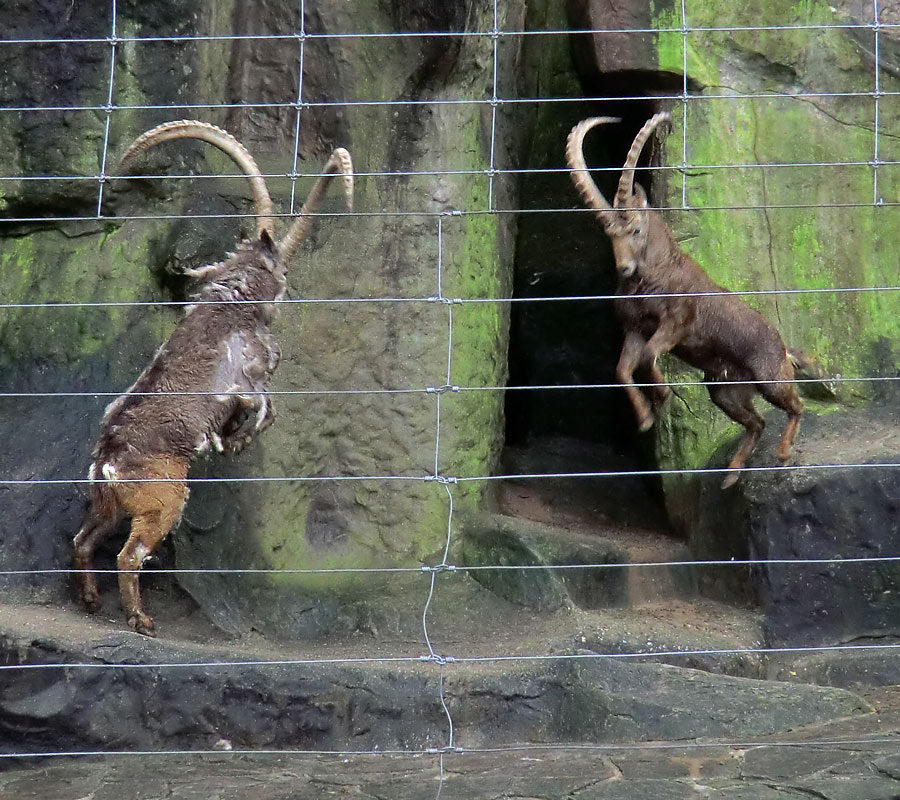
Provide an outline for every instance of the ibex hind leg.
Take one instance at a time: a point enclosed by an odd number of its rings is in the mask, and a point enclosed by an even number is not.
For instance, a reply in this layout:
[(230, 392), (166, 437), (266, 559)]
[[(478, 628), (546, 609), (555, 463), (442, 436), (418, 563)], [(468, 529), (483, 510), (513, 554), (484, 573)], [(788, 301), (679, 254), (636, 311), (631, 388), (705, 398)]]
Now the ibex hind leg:
[(746, 432), (728, 467), (731, 471), (721, 484), (723, 489), (731, 487), (740, 478), (740, 471), (757, 446), (765, 426), (765, 421), (756, 411), (753, 404), (756, 389), (750, 384), (736, 384), (720, 385), (713, 383), (707, 386), (711, 399), (729, 417), (743, 426)]
[(781, 381), (776, 383), (758, 383), (758, 390), (768, 402), (786, 412), (789, 418), (782, 435), (777, 454), (779, 461), (784, 462), (790, 458), (794, 442), (798, 433), (803, 412), (803, 404), (792, 381), (794, 377), (793, 368), (789, 360), (785, 359), (779, 373), (773, 380)]
[(150, 636), (155, 636), (155, 626), (152, 618), (144, 612), (141, 601), (138, 572), (144, 560), (151, 554), (179, 520), (188, 496), (186, 481), (187, 464), (169, 460), (164, 463), (152, 463), (140, 477), (157, 478), (155, 482), (123, 484), (118, 488), (123, 507), (132, 518), (131, 533), (117, 560), (120, 593), (124, 612), (129, 625), (139, 633)]
[(73, 558), (75, 568), (80, 571), (76, 576), (76, 581), (79, 587), (81, 598), (87, 610), (91, 613), (96, 613), (102, 606), (95, 573), (93, 571), (93, 562), (95, 550), (113, 531), (121, 519), (120, 515), (104, 515), (97, 505), (93, 504), (84, 523), (73, 541)]

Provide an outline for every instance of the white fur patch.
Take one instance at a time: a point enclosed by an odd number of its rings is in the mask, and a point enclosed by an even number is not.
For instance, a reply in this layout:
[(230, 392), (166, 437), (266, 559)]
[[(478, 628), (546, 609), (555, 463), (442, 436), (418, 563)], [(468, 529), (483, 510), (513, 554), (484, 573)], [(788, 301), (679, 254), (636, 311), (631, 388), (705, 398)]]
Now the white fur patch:
[(105, 479), (109, 481), (113, 481), (118, 480), (119, 476), (117, 471), (113, 464), (109, 463), (106, 463), (102, 466), (101, 471)]
[(138, 561), (142, 565), (148, 559), (152, 552), (146, 546), (139, 542), (135, 548), (135, 555)]

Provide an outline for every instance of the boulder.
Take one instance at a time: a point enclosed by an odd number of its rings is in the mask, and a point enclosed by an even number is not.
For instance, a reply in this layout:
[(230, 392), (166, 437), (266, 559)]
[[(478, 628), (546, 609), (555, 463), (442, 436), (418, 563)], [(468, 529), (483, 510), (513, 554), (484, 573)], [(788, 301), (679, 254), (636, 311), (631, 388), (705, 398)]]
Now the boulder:
[[(704, 590), (722, 597), (747, 597), (760, 603), (769, 644), (780, 646), (859, 644), (896, 641), (900, 635), (900, 564), (897, 543), (900, 532), (900, 468), (900, 417), (895, 410), (870, 407), (804, 419), (801, 437), (787, 470), (764, 470), (747, 473), (729, 490), (720, 489), (721, 474), (703, 475), (698, 498), (699, 513), (689, 545), (699, 559), (760, 559), (753, 567), (725, 565), (707, 568), (699, 579)], [(780, 435), (774, 424), (769, 425), (751, 467), (770, 463)], [(725, 467), (735, 441), (723, 447), (711, 464)], [(797, 565), (794, 560), (830, 558), (832, 562)], [(886, 557), (882, 562), (852, 562), (856, 559)]]

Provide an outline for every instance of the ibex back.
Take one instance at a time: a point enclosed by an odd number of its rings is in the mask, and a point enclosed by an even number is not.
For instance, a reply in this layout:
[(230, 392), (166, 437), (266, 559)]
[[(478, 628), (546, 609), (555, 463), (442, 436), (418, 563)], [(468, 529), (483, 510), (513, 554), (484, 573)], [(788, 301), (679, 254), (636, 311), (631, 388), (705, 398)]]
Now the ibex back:
[(189, 306), (173, 332), (131, 388), (106, 407), (90, 470), (92, 504), (86, 520), (74, 540), (74, 559), (79, 575), (82, 599), (91, 613), (102, 605), (93, 568), (94, 551), (123, 518), (131, 518), (131, 532), (117, 559), (121, 598), (128, 624), (141, 634), (154, 635), (154, 621), (142, 609), (137, 571), (178, 521), (188, 497), (187, 474), (191, 459), (210, 450), (237, 452), (274, 421), (275, 413), (267, 392), (268, 382), (279, 361), (280, 351), (269, 329), (278, 301), (285, 296), (287, 262), (309, 228), (330, 179), (343, 173), (347, 207), (352, 208), (353, 177), (349, 153), (339, 147), (333, 152), (295, 222), (280, 244), (274, 242), (271, 198), (253, 157), (227, 132), (202, 122), (182, 121), (160, 125), (137, 139), (123, 156), (121, 170), (148, 147), (176, 138), (199, 138), (228, 153), (250, 180), (257, 218), (257, 238), (244, 242), (222, 262), (185, 273), (198, 281), (197, 304)]
[[(766, 422), (753, 407), (756, 392), (789, 415), (777, 454), (782, 462), (789, 459), (804, 408), (794, 386), (794, 367), (810, 364), (802, 352), (786, 348), (777, 330), (743, 300), (712, 281), (698, 263), (684, 253), (659, 215), (648, 207), (646, 193), (634, 180), (635, 165), (646, 142), (659, 124), (670, 121), (667, 113), (654, 114), (638, 133), (628, 153), (612, 206), (607, 202), (588, 173), (583, 154), (583, 141), (587, 132), (596, 125), (620, 120), (602, 116), (580, 122), (568, 136), (566, 155), (573, 182), (587, 205), (595, 210), (612, 244), (618, 277), (615, 307), (623, 326), (624, 342), (616, 372), (635, 410), (640, 430), (647, 431), (671, 393), (655, 361), (660, 354), (670, 351), (690, 365), (703, 370), (712, 402), (746, 430), (722, 486), (732, 486), (760, 438)], [(653, 384), (649, 393), (653, 405), (634, 383), (634, 371), (645, 368)]]

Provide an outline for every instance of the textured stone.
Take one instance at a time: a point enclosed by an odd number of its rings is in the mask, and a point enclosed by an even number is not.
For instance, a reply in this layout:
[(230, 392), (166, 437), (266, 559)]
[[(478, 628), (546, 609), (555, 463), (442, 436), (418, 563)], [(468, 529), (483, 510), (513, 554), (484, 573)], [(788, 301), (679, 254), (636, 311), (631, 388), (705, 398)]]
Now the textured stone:
[[(427, 298), (437, 295), (439, 254), (445, 297), (505, 296), (510, 282), (512, 217), (496, 215), (445, 217), (439, 241), (437, 213), (488, 209), (488, 176), (457, 174), (490, 167), (491, 118), (482, 105), (465, 104), (304, 108), (301, 119), (298, 172), (315, 174), (334, 145), (345, 145), (362, 172), (447, 171), (447, 175), (365, 177), (357, 181), (356, 210), (364, 212), (428, 212), (436, 215), (320, 219), (290, 268), (291, 298), (374, 298), (375, 303), (286, 305), (273, 328), (284, 353), (272, 390), (422, 389), (421, 394), (277, 395), (278, 425), (238, 458), (197, 464), (193, 476), (231, 478), (390, 475), (414, 480), (198, 485), (175, 540), (181, 567), (319, 568), (414, 565), (437, 558), (446, 538), (447, 489), (417, 480), (434, 472), (437, 399), (424, 388), (448, 383), (449, 305), (423, 300), (390, 303), (383, 298)], [(0, 272), (6, 302), (183, 300), (181, 270), (220, 259), (248, 224), (225, 217), (249, 211), (244, 178), (186, 181), (108, 181), (102, 210), (108, 215), (200, 214), (214, 219), (15, 223), (0, 230)], [(122, 43), (117, 47), (114, 104), (158, 106), (150, 110), (113, 110), (110, 127), (108, 173), (125, 144), (144, 129), (185, 112), (164, 109), (178, 104), (281, 103), (298, 97), (298, 42), (246, 40)], [(172, 307), (5, 309), (0, 314), (0, 363), (5, 391), (120, 391), (130, 384), (181, 313)], [(483, 99), (494, 69), (490, 37), (398, 39), (390, 48), (376, 39), (315, 39), (305, 44), (303, 100), (316, 103), (345, 100)], [(224, 576), (183, 578), (188, 591), (226, 628), (305, 636), (364, 624), (361, 600), (392, 613), (391, 585), (317, 574), (249, 580)], [(21, 425), (21, 400), (0, 399), (0, 457), (11, 479), (83, 477), (106, 397), (28, 399), (28, 425)], [(104, 104), (108, 89), (110, 47), (103, 41), (93, 45), (8, 46), (0, 52), (3, 106)], [(47, 112), (0, 114), (5, 175), (97, 174), (101, 171), (104, 114)], [(3, 568), (68, 567), (68, 542), (80, 523), (86, 487), (59, 485), (5, 487), (0, 526), (16, 544), (4, 548)], [(120, 2), (117, 31), (128, 36), (283, 33), (298, 28), (297, 4), (286, 0), (249, 4), (168, 2), (153, 5)], [(317, 33), (375, 30), (452, 31), (468, 25), (486, 31), (494, 21), (491, 2), (376, 4), (360, 1), (307, 4), (306, 30)], [(442, 397), (440, 471), (451, 476), (491, 473), (502, 442), (502, 395), (495, 391)], [(503, 385), (506, 371), (507, 310), (503, 305), (455, 306), (449, 381), (459, 385)], [(264, 172), (290, 172), (297, 112), (292, 107), (247, 107), (190, 112), (232, 130), (256, 156)], [(8, 217), (94, 215), (100, 184), (83, 181), (3, 181), (0, 207)], [(16, 2), (0, 3), (0, 14), (15, 21), (9, 36), (38, 37), (108, 36), (110, 19), (81, 5), (22, 15)], [(155, 148), (137, 169), (150, 174), (235, 172), (233, 163), (197, 142)], [(21, 598), (58, 598), (68, 591), (63, 577), (3, 582)], [(481, 504), (484, 488), (474, 483), (455, 486), (453, 499), (460, 511)], [(292, 182), (276, 179), (269, 182), (279, 212), (291, 209)], [(499, 207), (515, 206), (514, 187), (497, 179), (492, 202)], [(503, 4), (502, 25), (520, 29), (524, 3)], [(510, 157), (517, 131), (496, 138), (496, 167)], [(516, 72), (517, 51), (506, 48), (501, 71), (505, 80)], [(298, 206), (315, 179), (303, 176), (293, 191)], [(330, 197), (324, 211), (341, 210), (339, 199)]]
[(562, 565), (595, 564), (623, 564), (628, 557), (621, 548), (601, 539), (501, 516), (483, 516), (471, 520), (464, 528), (462, 554), (465, 565), (538, 566), (547, 565), (550, 569), (504, 570), (478, 570), (471, 573), (475, 580), (508, 600), (538, 609), (563, 607), (569, 604), (584, 608), (594, 608), (627, 603), (626, 575), (624, 569), (551, 569)]
[[(863, 467), (852, 469), (821, 469), (747, 473), (730, 491), (719, 489), (720, 475), (705, 476), (699, 496), (699, 516), (691, 546), (700, 558), (811, 559), (834, 557), (837, 562), (809, 565), (766, 563), (747, 568), (712, 569), (700, 580), (707, 590), (731, 598), (742, 595), (759, 602), (763, 612), (768, 640), (776, 645), (863, 644), (900, 636), (900, 569), (896, 562), (840, 564), (840, 559), (897, 556), (898, 508), (900, 501), (900, 474), (895, 468)], [(900, 429), (896, 413), (859, 410), (806, 419), (794, 461), (795, 465), (840, 463), (895, 463), (900, 461)], [(775, 446), (777, 431), (767, 430), (753, 466), (769, 458)], [(724, 467), (733, 442), (723, 447), (713, 463)]]
[(718, 736), (729, 740), (777, 734), (837, 719), (865, 719), (870, 707), (858, 696), (842, 689), (747, 679), (622, 658), (602, 658), (585, 651), (562, 653), (557, 660), (485, 661), (459, 659), (442, 667), (418, 658), (419, 648), (403, 644), (387, 651), (395, 658), (353, 663), (360, 652), (360, 639), (334, 641), (332, 646), (303, 650), (303, 657), (270, 648), (169, 642), (103, 629), (67, 618), (43, 621), (41, 634), (29, 634), (22, 618), (9, 619), (0, 638), (0, 659), (7, 665), (71, 664), (47, 669), (9, 669), (0, 692), (0, 753), (106, 749), (210, 749), (222, 738), (236, 749), (270, 748), (391, 750), (442, 746), (447, 718), (440, 699), (440, 677), (458, 745), (472, 748), (531, 742), (617, 743)]

